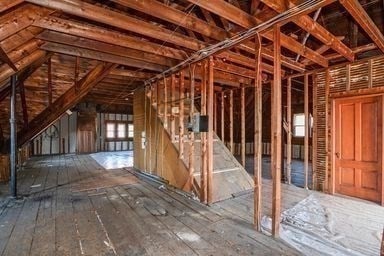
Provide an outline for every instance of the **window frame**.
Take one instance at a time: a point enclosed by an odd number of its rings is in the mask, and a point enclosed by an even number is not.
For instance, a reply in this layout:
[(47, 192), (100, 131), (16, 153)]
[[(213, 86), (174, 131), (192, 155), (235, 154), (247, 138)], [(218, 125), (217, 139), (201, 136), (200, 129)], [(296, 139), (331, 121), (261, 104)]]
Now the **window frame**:
[[(294, 113), (292, 117), (292, 136), (296, 138), (304, 138), (305, 136), (305, 113), (297, 112), (299, 113)], [(309, 124), (309, 129), (308, 133), (309, 137), (312, 137), (313, 121), (313, 117), (310, 113), (309, 116), (308, 114), (309, 118), (308, 122)], [(297, 125), (295, 124), (295, 120), (296, 116), (303, 116), (304, 118), (304, 124), (302, 125)], [(304, 129), (304, 134), (302, 135), (296, 135), (296, 127), (303, 127)]]
[[(105, 124), (104, 122), (105, 128), (104, 136), (106, 142), (121, 141), (133, 141), (133, 137), (129, 137), (129, 130), (128, 132), (129, 126), (133, 126), (133, 122), (132, 121), (120, 120), (105, 120)], [(113, 124), (114, 126), (114, 137), (108, 137), (108, 130), (107, 128), (109, 124)], [(119, 137), (119, 125), (124, 125), (124, 135), (123, 137)]]

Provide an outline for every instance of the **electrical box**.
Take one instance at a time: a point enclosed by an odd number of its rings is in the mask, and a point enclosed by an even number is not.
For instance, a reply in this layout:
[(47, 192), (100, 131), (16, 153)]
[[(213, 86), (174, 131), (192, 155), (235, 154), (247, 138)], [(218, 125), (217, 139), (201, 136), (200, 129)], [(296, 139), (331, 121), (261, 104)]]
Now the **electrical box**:
[(204, 115), (200, 115), (200, 113), (197, 113), (192, 116), (192, 119), (188, 125), (188, 131), (191, 131), (196, 133), (201, 132), (208, 132), (208, 116)]

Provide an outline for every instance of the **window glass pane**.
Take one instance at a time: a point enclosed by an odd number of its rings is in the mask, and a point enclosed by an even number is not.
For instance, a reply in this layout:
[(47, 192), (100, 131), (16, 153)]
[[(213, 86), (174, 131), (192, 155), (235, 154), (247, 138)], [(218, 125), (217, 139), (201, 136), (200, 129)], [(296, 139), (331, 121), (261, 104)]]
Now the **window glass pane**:
[(115, 136), (115, 124), (113, 123), (107, 123), (106, 127), (106, 131), (107, 135), (106, 133), (107, 138), (114, 138)]
[(134, 126), (132, 124), (128, 124), (128, 136), (129, 138), (133, 138), (134, 136)]
[(294, 117), (294, 126), (299, 125), (304, 125), (305, 123), (305, 115), (303, 114), (295, 114)]
[(126, 129), (125, 131), (126, 127), (125, 124), (118, 124), (117, 130), (117, 134), (118, 138), (124, 138), (126, 137), (125, 133), (126, 135)]
[(294, 136), (299, 137), (304, 137), (305, 135), (305, 126), (295, 126), (294, 129)]

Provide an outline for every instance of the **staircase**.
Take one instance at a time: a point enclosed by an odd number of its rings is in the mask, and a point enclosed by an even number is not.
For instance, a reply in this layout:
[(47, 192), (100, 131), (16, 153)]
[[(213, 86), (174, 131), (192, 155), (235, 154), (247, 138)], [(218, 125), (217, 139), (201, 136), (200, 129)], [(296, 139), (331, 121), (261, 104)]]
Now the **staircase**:
[[(144, 93), (136, 92), (134, 99), (137, 99), (137, 104), (134, 102), (134, 116), (136, 116), (135, 108), (137, 111), (140, 97), (148, 97), (141, 102), (147, 102), (147, 112), (150, 106), (152, 111), (151, 116), (159, 119), (153, 123), (166, 134), (161, 142), (164, 146), (160, 151), (165, 152), (159, 157), (163, 157), (163, 163), (166, 162), (167, 170), (157, 171), (153, 173), (170, 181), (170, 184), (182, 189), (192, 192), (199, 196), (200, 190), (199, 186), (200, 182), (201, 158), (201, 142), (200, 133), (195, 133), (193, 140), (193, 165), (194, 169), (192, 187), (186, 187), (189, 176), (189, 166), (191, 146), (191, 140), (190, 133), (188, 133), (185, 126), (183, 140), (183, 153), (180, 157), (180, 146), (179, 141), (180, 137), (179, 130), (179, 117), (180, 113), (171, 115), (172, 107), (177, 107), (179, 103), (171, 103), (164, 107), (165, 104), (158, 104), (156, 99), (151, 99), (151, 93)], [(253, 188), (253, 180), (246, 171), (231, 153), (214, 132), (213, 149), (213, 202), (215, 202), (230, 198), (234, 195)], [(185, 123), (190, 114), (190, 100), (186, 99), (184, 102), (184, 117)], [(171, 120), (173, 117), (175, 121), (175, 134), (171, 133)], [(137, 129), (137, 125), (135, 123), (135, 133)], [(148, 119), (150, 114), (146, 113)], [(163, 114), (168, 112), (168, 116)], [(152, 147), (154, 143), (150, 143)], [(137, 147), (135, 144), (135, 152)], [(172, 150), (169, 146), (172, 145)], [(171, 153), (170, 151), (176, 151)]]

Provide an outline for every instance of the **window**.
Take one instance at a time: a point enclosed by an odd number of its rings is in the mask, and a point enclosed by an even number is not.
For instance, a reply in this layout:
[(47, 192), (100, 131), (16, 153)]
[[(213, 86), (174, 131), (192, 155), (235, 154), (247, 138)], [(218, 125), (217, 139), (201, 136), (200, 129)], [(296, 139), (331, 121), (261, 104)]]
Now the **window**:
[[(304, 113), (300, 113), (298, 114), (294, 114), (293, 123), (293, 135), (296, 137), (304, 137), (305, 135), (305, 115)], [(309, 115), (309, 126), (310, 132), (312, 129), (313, 123), (313, 119), (311, 115)], [(311, 136), (311, 131), (309, 134), (309, 136)]]
[(129, 121), (114, 121), (110, 120), (112, 121), (106, 121), (106, 139), (119, 141), (131, 139), (134, 137), (134, 133), (133, 124), (129, 123), (127, 122)]
[(294, 117), (293, 124), (294, 132), (294, 136), (297, 137), (304, 137), (305, 135), (305, 116), (302, 112), (301, 114), (295, 114)]
[(115, 138), (115, 123), (107, 123), (106, 126), (106, 137), (109, 138)]
[(134, 128), (133, 124), (128, 124), (128, 138), (133, 138), (134, 136)]
[(125, 138), (126, 136), (126, 124), (124, 123), (118, 123), (117, 126), (117, 138)]

